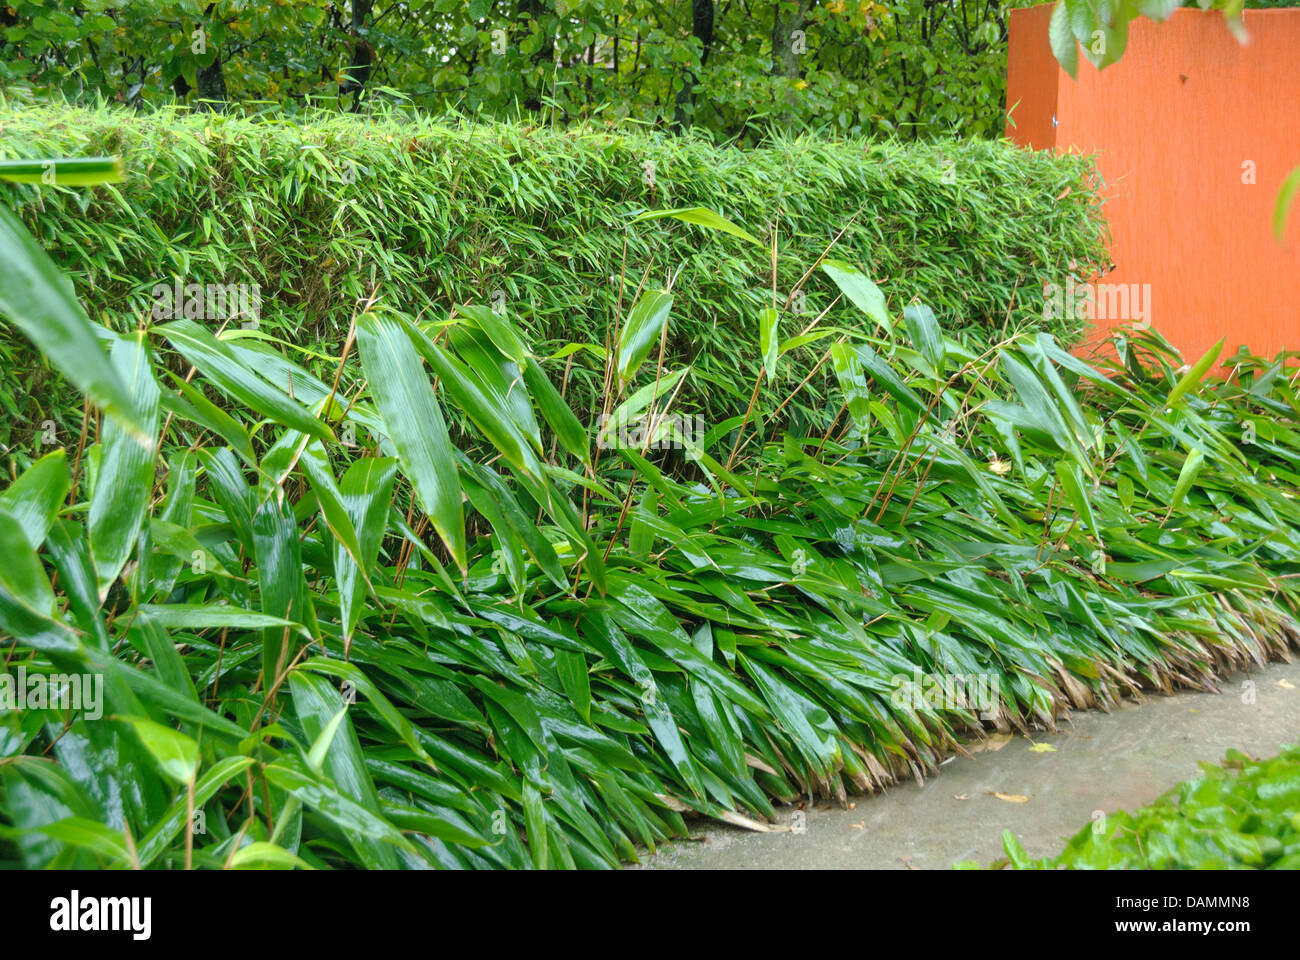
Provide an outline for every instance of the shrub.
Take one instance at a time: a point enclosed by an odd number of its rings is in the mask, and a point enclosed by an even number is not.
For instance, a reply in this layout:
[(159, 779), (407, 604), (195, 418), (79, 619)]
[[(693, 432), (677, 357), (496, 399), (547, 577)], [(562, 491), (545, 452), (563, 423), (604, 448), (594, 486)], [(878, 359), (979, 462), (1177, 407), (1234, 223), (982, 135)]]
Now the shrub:
[[(697, 227), (683, 224), (651, 232), (627, 228), (634, 213), (645, 208), (710, 206), (789, 253), (778, 260), (776, 288), (783, 300), (842, 230), (832, 256), (860, 265), (877, 281), (897, 310), (916, 297), (933, 308), (946, 329), (987, 341), (1039, 318), (1043, 281), (1062, 283), (1074, 260), (1083, 272), (1102, 259), (1100, 214), (1087, 159), (1020, 150), (1006, 143), (829, 143), (805, 136), (747, 152), (688, 138), (513, 126), (455, 126), (395, 115), (375, 122), (325, 112), (299, 123), (208, 115), (24, 107), (10, 109), (0, 132), (0, 157), (121, 153), (131, 176), (125, 185), (84, 193), (29, 186), (13, 187), (20, 216), (74, 280), (92, 318), (115, 331), (131, 329), (152, 312), (155, 283), (259, 284), (261, 334), (291, 344), (298, 361), (324, 376), (359, 302), (377, 290), (387, 305), (426, 319), (445, 318), (454, 302), (503, 303), (544, 355), (577, 340), (603, 345), (640, 284), (683, 289), (666, 347), (670, 361), (695, 364), (681, 397), (711, 425), (721, 422), (748, 399), (748, 379), (734, 364), (738, 344), (753, 344), (752, 319), (770, 298), (772, 257), (756, 247), (707, 242)], [(22, 446), (47, 418), (74, 432), (81, 418), (65, 393), (14, 381), (11, 367), (0, 398), (23, 427), (2, 442)], [(601, 393), (601, 372), (585, 352), (570, 356), (569, 400), (576, 410), (592, 410)], [(829, 382), (819, 374), (786, 412), (800, 422), (815, 422), (829, 402)], [(834, 286), (816, 278), (796, 304), (808, 322), (833, 299)], [(1078, 332), (1070, 319), (1053, 331), (1067, 342)], [(36, 364), (15, 354), (16, 367), (28, 371)], [(795, 355), (810, 366), (817, 357), (807, 349)]]
[[(1052, 726), (1068, 707), (1110, 703), (1137, 687), (1206, 686), (1239, 664), (1284, 655), (1300, 635), (1293, 613), (1300, 533), (1294, 466), (1300, 410), (1284, 364), (1238, 356), (1236, 383), (1203, 382), (1217, 350), (1179, 373), (1179, 358), (1151, 333), (1114, 341), (1116, 359), (1093, 369), (1063, 350), (1049, 333), (1021, 333), (992, 345), (947, 335), (925, 306), (890, 313), (878, 288), (843, 262), (822, 271), (854, 303), (864, 323), (825, 329), (843, 403), (824, 435), (755, 439), (779, 412), (761, 404), (687, 445), (688, 467), (670, 477), (648, 433), (638, 448), (591, 452), (592, 427), (568, 408), (518, 326), (484, 306), (425, 321), (386, 303), (363, 308), (323, 380), (272, 346), (180, 318), (117, 335), (92, 324), (15, 218), (0, 207), (0, 312), (94, 401), (83, 437), (30, 463), (0, 495), (0, 629), (12, 639), (6, 662), (47, 694), (0, 716), (0, 861), (31, 866), (610, 866), (685, 830), (688, 811), (770, 830), (776, 801), (877, 790), (903, 776), (921, 777), (983, 726)], [(646, 292), (629, 313), (606, 360), (613, 417), (672, 412), (671, 388), (683, 378), (653, 351), (673, 317), (665, 294)], [(795, 361), (778, 350), (778, 313), (762, 316), (752, 377), (759, 384)], [(103, 684), (96, 704), (55, 698), (64, 677)], [(465, 418), (485, 456), (469, 455), (443, 425), (453, 409)], [(984, 677), (993, 699), (948, 697), (955, 677)]]

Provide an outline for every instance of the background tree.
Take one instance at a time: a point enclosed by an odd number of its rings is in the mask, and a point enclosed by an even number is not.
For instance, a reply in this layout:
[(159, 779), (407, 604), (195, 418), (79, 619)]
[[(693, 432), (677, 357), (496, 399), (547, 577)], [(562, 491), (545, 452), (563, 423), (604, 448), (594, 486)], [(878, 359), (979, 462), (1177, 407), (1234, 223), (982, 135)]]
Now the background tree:
[[(86, 0), (52, 10), (46, 0), (18, 0), (0, 11), (0, 89), (146, 105), (177, 102), (267, 109), (267, 100), (290, 112), (312, 103), (359, 111), (367, 98), (396, 96), (423, 109), (494, 118), (530, 117), (537, 122), (631, 121), (753, 143), (773, 128), (815, 128), (839, 135), (1000, 136), (1004, 127), (1007, 13), (1031, 0), (409, 0), (157, 0)], [(1121, 56), (1128, 19), (1139, 14), (1168, 15), (1178, 0), (1063, 0), (1055, 38), (1068, 68), (1074, 39), (1107, 30), (1109, 58)], [(1240, 0), (1214, 0), (1231, 10)]]

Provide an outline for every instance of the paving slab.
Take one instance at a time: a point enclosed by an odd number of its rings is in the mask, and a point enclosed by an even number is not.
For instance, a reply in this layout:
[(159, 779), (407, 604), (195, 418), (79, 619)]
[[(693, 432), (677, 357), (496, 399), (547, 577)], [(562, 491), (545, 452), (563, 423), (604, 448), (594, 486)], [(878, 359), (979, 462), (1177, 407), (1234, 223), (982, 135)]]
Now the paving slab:
[(1300, 740), (1300, 664), (1276, 664), (1228, 679), (1221, 694), (1184, 691), (1171, 696), (1148, 694), (1142, 702), (1128, 702), (1110, 714), (1097, 710), (1075, 711), (1056, 734), (1035, 734), (1033, 741), (1018, 735), (998, 749), (950, 759), (921, 786), (903, 782), (876, 796), (851, 797), (852, 809), (828, 803), (803, 812), (793, 807), (778, 808), (778, 823), (803, 828), (789, 832), (757, 833), (709, 821), (693, 822), (699, 839), (668, 843), (636, 869), (949, 869), (956, 860), (973, 860), (986, 864), (1002, 856), (1001, 837), (1004, 827), (1014, 831), (1031, 857), (1051, 856), (1096, 813), (1142, 807), (1179, 782), (1199, 774), (1199, 762), (1218, 763), (1230, 747), (1256, 757), (1274, 756), (1283, 745)]

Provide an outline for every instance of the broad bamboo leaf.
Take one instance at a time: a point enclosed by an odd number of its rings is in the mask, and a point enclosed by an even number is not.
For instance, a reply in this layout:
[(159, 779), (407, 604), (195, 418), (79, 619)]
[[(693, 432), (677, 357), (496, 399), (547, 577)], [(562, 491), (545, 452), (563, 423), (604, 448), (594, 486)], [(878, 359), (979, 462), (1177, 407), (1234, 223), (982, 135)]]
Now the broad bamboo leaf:
[(345, 643), (349, 643), (363, 608), (367, 582), (374, 570), (383, 538), (396, 471), (396, 461), (390, 458), (366, 457), (351, 464), (341, 480), (340, 491), (344, 508), (356, 532), (360, 551), (360, 564), (340, 543), (335, 546), (334, 564)]
[(262, 415), (278, 423), (322, 440), (333, 440), (333, 435), (328, 426), (281, 390), (271, 386), (266, 380), (247, 367), (229, 345), (219, 340), (208, 330), (191, 320), (175, 320), (156, 327), (179, 353), (224, 393)]
[(530, 355), (521, 335), (507, 319), (498, 315), (490, 308), (480, 305), (465, 306), (460, 305), (455, 309), (474, 323), (490, 340), (503, 355), (522, 367)]
[(143, 444), (120, 422), (110, 416), (105, 425), (100, 473), (91, 500), (88, 519), (89, 541), (94, 560), (101, 599), (134, 551), (152, 494), (156, 451), (153, 439), (156, 435), (160, 395), (144, 345), (143, 333), (117, 339), (111, 350), (111, 362), (120, 379), (126, 384), (132, 400), (136, 422), (143, 425), (150, 442)]
[(0, 492), (0, 509), (15, 519), (22, 528), (32, 549), (39, 550), (56, 518), (60, 507), (71, 486), (71, 477), (65, 452), (59, 449), (42, 457), (21, 474), (8, 488)]
[[(300, 535), (291, 507), (281, 496), (273, 495), (256, 509), (253, 519), (253, 537), (261, 600), (261, 611), (264, 616), (280, 620), (294, 620), (308, 625), (312, 620), (302, 566)], [(288, 627), (271, 626), (263, 629), (263, 651), (262, 666), (263, 690), (270, 690), (293, 660), (296, 647), (293, 631)]]
[(196, 778), (199, 753), (197, 743), (191, 738), (182, 733), (143, 717), (129, 716), (118, 718), (129, 725), (149, 754), (160, 773), (176, 784), (185, 784)]
[(1167, 407), (1172, 408), (1181, 398), (1200, 384), (1202, 379), (1217, 359), (1225, 343), (1222, 338), (1213, 346), (1192, 366), (1187, 371), (1174, 386), (1165, 401)]
[(561, 446), (584, 463), (590, 463), (590, 446), (587, 432), (535, 359), (529, 357), (524, 368), (524, 378), (530, 394), (553, 431)]
[(667, 321), (674, 298), (664, 290), (645, 290), (628, 315), (619, 334), (619, 344), (617, 354), (617, 366), (620, 379), (626, 382), (632, 378), (652, 349), (659, 341)]
[(126, 178), (122, 162), (119, 157), (101, 156), (94, 157), (0, 160), (0, 180), (19, 183), (66, 186), (87, 186), (105, 183), (120, 182)]
[(760, 240), (731, 221), (704, 207), (695, 207), (669, 210), (650, 211), (633, 218), (632, 223), (669, 217), (729, 234), (745, 240), (758, 246), (764, 246)]
[(944, 337), (933, 311), (927, 306), (920, 304), (912, 304), (904, 308), (904, 321), (914, 345), (933, 369), (937, 372), (942, 370), (946, 355), (946, 349)]
[(1191, 451), (1187, 456), (1179, 473), (1169, 505), (1169, 511), (1178, 509), (1198, 476), (1204, 464), (1204, 452), (1198, 448)]
[[(312, 787), (286, 772), (271, 780), (278, 785), (289, 790), (303, 802), (360, 834), (350, 838), (357, 851), (370, 866), (391, 868), (397, 866), (397, 859), (390, 843), (397, 843), (408, 849), (412, 849), (399, 832), (383, 818), (377, 793), (364, 764), (360, 744), (350, 717), (345, 717), (341, 727), (333, 738), (326, 753), (324, 771), (338, 788), (333, 796), (319, 787)], [(297, 714), (308, 737), (315, 741), (345, 703), (339, 692), (325, 678), (295, 670), (289, 674), (289, 684)]]
[(871, 319), (883, 327), (887, 333), (892, 333), (892, 325), (890, 321), (884, 295), (877, 286), (859, 269), (845, 262), (828, 258), (821, 263), (821, 270), (831, 278), (847, 299), (866, 314)]
[(92, 324), (73, 292), (71, 285), (5, 204), (0, 204), (0, 278), (0, 314), (19, 328), (57, 369), (107, 413), (114, 415), (139, 442), (146, 442), (150, 432), (141, 420), (124, 384), (104, 355)]
[(439, 404), (406, 327), (392, 316), (369, 312), (357, 320), (358, 341), (362, 362), (373, 395), (402, 466), (424, 509), (459, 570), (467, 569), (465, 530), (453, 451)]

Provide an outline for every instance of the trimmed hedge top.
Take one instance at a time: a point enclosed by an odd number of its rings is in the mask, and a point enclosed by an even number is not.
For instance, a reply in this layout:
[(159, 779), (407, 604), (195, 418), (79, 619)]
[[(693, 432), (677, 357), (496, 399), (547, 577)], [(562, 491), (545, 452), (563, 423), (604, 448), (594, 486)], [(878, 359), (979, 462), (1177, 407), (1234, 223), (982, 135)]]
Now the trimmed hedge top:
[[(617, 313), (620, 274), (626, 264), (625, 312), (639, 282), (683, 290), (674, 309), (668, 349), (673, 361), (695, 361), (697, 402), (718, 420), (744, 403), (749, 388), (734, 371), (735, 336), (756, 343), (758, 310), (770, 300), (771, 263), (761, 249), (675, 221), (628, 223), (642, 209), (708, 206), (769, 241), (775, 226), (784, 264), (811, 263), (844, 230), (832, 256), (858, 263), (882, 286), (894, 311), (915, 297), (930, 305), (949, 332), (1041, 321), (1041, 284), (1102, 260), (1102, 222), (1087, 158), (1049, 156), (990, 141), (917, 145), (794, 139), (751, 151), (714, 146), (698, 139), (594, 131), (585, 133), (505, 125), (462, 127), (402, 116), (368, 119), (324, 113), (307, 123), (214, 115), (43, 108), (12, 109), (0, 130), (0, 157), (120, 154), (126, 163), (127, 183), (86, 192), (36, 186), (15, 187), (21, 216), (76, 282), (92, 318), (119, 330), (148, 317), (158, 283), (258, 284), (263, 333), (324, 354), (341, 341), (358, 300), (375, 292), (390, 305), (429, 318), (461, 302), (500, 302), (530, 329), (540, 346), (583, 341), (602, 344)], [(834, 286), (817, 274), (796, 304), (809, 320), (834, 297)], [(579, 390), (599, 391), (599, 366), (580, 359), (571, 372)], [(800, 279), (781, 272), (777, 288), (789, 291)], [(1054, 332), (1069, 340), (1078, 330), (1059, 325)]]

